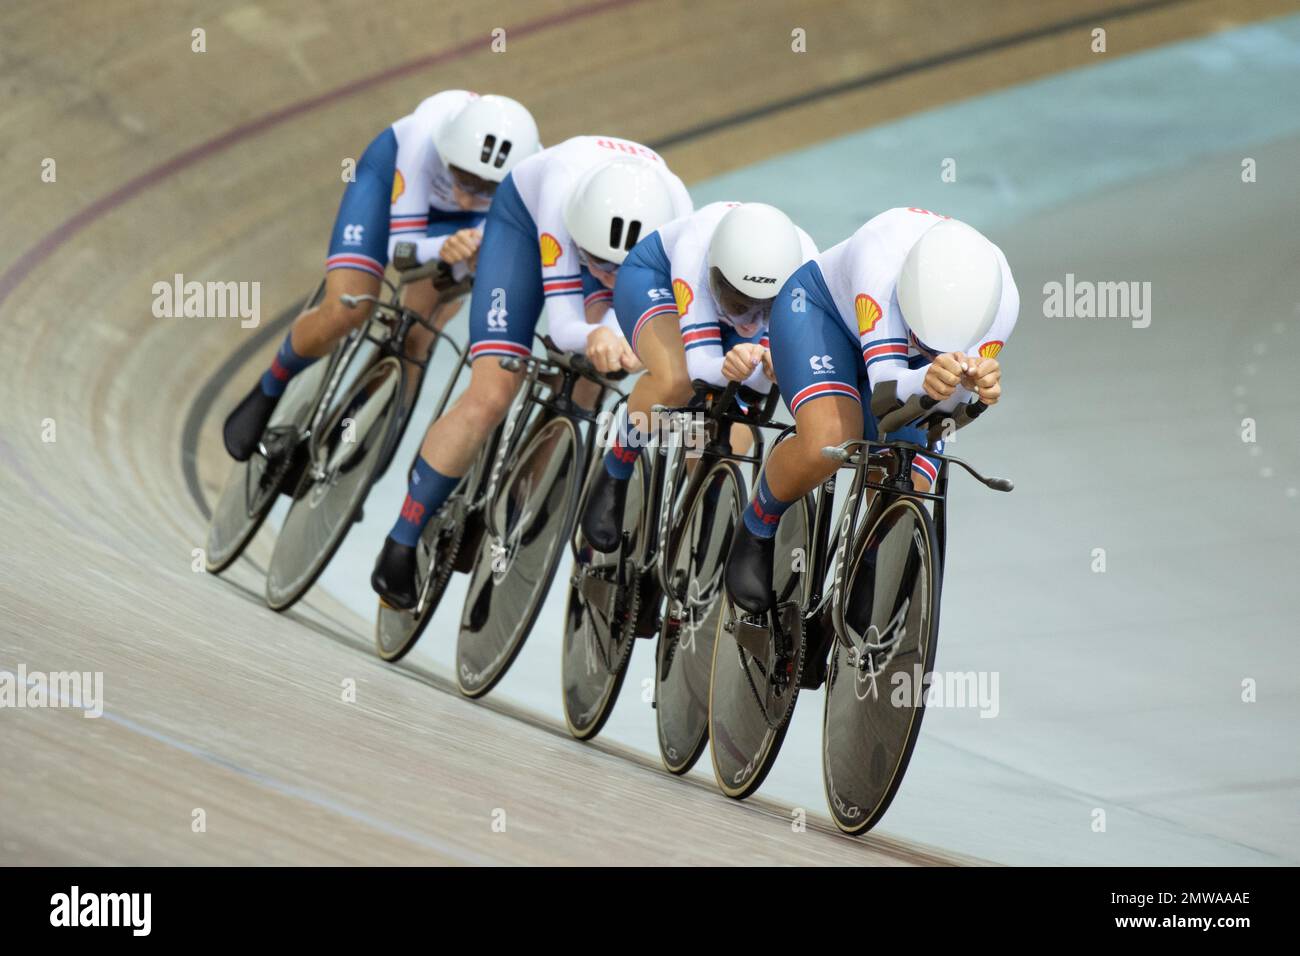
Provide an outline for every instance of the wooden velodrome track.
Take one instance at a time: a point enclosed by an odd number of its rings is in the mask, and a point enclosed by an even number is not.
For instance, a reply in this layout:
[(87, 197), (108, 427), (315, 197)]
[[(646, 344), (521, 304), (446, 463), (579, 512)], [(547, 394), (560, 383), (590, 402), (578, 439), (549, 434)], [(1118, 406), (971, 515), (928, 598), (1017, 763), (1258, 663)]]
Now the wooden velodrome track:
[[(903, 2), (769, 2), (653, 0), (455, 4), (413, 2), (80, 3), (6, 4), (0, 15), (0, 225), (0, 363), (0, 670), (104, 672), (106, 716), (91, 721), (70, 710), (0, 710), (0, 863), (914, 863), (961, 862), (949, 854), (876, 835), (859, 842), (836, 836), (815, 815), (807, 833), (792, 832), (787, 808), (754, 800), (741, 806), (664, 774), (615, 746), (581, 746), (498, 701), (481, 706), (429, 688), (369, 655), (369, 625), (316, 592), (287, 617), (262, 607), (260, 578), (245, 562), (222, 582), (193, 571), (191, 550), (204, 540), (204, 511), (226, 473), (216, 425), (273, 346), (273, 337), (229, 319), (154, 319), (151, 285), (172, 278), (261, 282), (264, 324), (317, 280), (340, 189), (340, 163), (430, 92), (454, 86), (510, 93), (532, 106), (548, 143), (582, 132), (609, 132), (656, 144), (688, 182), (925, 107), (1088, 62), (1088, 31), (1107, 26), (1110, 56), (1294, 8), (1279, 0)], [(792, 189), (835, 189), (812, 172)], [(790, 51), (792, 29), (807, 31), (807, 54)], [(191, 30), (206, 30), (206, 53), (191, 52)], [(494, 27), (506, 28), (506, 52), (489, 48)], [(56, 160), (56, 181), (41, 181), (44, 159)], [(340, 700), (346, 680), (356, 681), (355, 703)], [(196, 809), (205, 811), (206, 833), (192, 829)]]

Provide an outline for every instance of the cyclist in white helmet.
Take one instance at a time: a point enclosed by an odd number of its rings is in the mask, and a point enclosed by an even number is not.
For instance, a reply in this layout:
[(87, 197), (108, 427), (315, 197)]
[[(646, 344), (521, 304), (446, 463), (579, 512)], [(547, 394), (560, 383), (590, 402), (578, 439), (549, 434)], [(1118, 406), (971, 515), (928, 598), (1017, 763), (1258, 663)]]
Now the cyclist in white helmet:
[(415, 604), (415, 547), (426, 523), (445, 502), (507, 412), (522, 375), (500, 368), (501, 356), (530, 356), (537, 323), (544, 304), (548, 315), (548, 333), (559, 349), (585, 352), (600, 371), (635, 370), (641, 366), (623, 338), (608, 307), (619, 267), (639, 238), (692, 209), (688, 191), (657, 154), (644, 145), (613, 137), (579, 136), (539, 152), (509, 173), (496, 193), (478, 259), (470, 307), (471, 374), (468, 389), (427, 431), (398, 520), (384, 543), (372, 576), (372, 588), (392, 607), (407, 608)]
[[(369, 314), (368, 306), (346, 307), (339, 297), (377, 294), (388, 262), (398, 241), (414, 241), (419, 262), (442, 259), (459, 279), (468, 273), (482, 237), (483, 223), (495, 189), (517, 163), (540, 149), (536, 124), (526, 107), (508, 97), (449, 90), (425, 99), (412, 113), (387, 127), (365, 150), (345, 191), (335, 222), (327, 259), (325, 296), (318, 306), (301, 314), (285, 337), (270, 368), (226, 421), (222, 437), (231, 456), (245, 461), (255, 449), (272, 412), (289, 380), (331, 349)], [(407, 287), (405, 303), (441, 327), (459, 309), (459, 300), (439, 302), (431, 280)], [(432, 334), (417, 326), (407, 341), (412, 355), (426, 351)]]
[[(849, 238), (798, 269), (778, 295), (770, 323), (771, 354), (777, 382), (796, 423), (796, 434), (773, 449), (733, 540), (726, 572), (726, 587), (733, 601), (748, 613), (762, 613), (769, 603), (777, 524), (788, 507), (832, 474), (837, 465), (821, 455), (821, 448), (860, 438), (877, 439), (877, 427), (868, 405), (874, 388), (891, 382), (900, 401), (926, 393), (945, 411), (978, 399), (991, 406), (1001, 398), (1000, 354), (1015, 325), (1019, 308), (1018, 291), (1003, 252), (970, 226), (921, 208), (894, 208), (874, 217)], [(913, 486), (926, 491), (939, 473), (936, 461), (918, 453), (911, 464)], [(927, 447), (927, 435), (912, 425), (889, 435)]]
[(767, 353), (767, 318), (773, 299), (791, 273), (818, 252), (811, 238), (776, 207), (760, 203), (717, 202), (665, 225), (639, 242), (620, 270), (614, 294), (615, 311), (621, 328), (647, 370), (634, 387), (618, 432), (589, 495), (582, 519), (583, 534), (595, 550), (610, 552), (619, 546), (627, 484), (639, 453), (650, 439), (650, 411), (655, 405), (682, 406), (692, 398), (695, 379), (719, 386), (734, 380), (765, 394), (773, 377)]

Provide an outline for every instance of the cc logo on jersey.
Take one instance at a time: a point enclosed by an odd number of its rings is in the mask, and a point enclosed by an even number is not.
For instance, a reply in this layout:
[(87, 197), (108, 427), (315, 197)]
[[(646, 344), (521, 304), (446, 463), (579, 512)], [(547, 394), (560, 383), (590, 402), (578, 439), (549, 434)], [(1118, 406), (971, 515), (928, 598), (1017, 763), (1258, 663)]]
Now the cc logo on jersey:
[(830, 355), (815, 355), (809, 358), (810, 369), (815, 373), (819, 373), (834, 372), (834, 367)]
[(652, 299), (666, 299), (673, 298), (673, 294), (672, 290), (665, 288), (652, 288), (647, 290), (648, 297)]
[(359, 224), (346, 224), (343, 233), (343, 243), (349, 245), (360, 245), (362, 241), (364, 226)]

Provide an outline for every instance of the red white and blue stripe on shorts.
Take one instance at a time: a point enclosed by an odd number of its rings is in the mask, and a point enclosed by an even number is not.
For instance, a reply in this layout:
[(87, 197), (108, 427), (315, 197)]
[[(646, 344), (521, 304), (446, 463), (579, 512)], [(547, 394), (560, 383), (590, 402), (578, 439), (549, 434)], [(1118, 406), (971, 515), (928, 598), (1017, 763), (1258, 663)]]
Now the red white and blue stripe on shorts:
[(646, 323), (661, 315), (677, 315), (677, 308), (675, 302), (667, 302), (654, 305), (644, 311), (637, 319), (634, 327), (631, 345), (635, 351), (640, 333)]
[(527, 357), (531, 355), (531, 349), (527, 347), (508, 340), (492, 340), (488, 339), (472, 344), (470, 348), (470, 356), (472, 360), (482, 356), (491, 355), (522, 357)]
[(912, 470), (920, 473), (932, 484), (937, 480), (938, 472), (938, 463), (934, 460), (918, 453), (914, 455), (912, 462)]
[(556, 296), (582, 293), (582, 279), (581, 274), (567, 276), (557, 276), (544, 279), (543, 284), (543, 295), (548, 298)]
[(790, 408), (792, 413), (797, 412), (798, 408), (807, 401), (830, 395), (836, 395), (850, 398), (861, 404), (861, 397), (858, 389), (845, 383), (833, 381), (826, 381), (812, 384), (798, 391), (790, 401)]
[(374, 258), (356, 253), (339, 253), (328, 257), (326, 271), (343, 268), (360, 270), (382, 278), (384, 274), (384, 265)]

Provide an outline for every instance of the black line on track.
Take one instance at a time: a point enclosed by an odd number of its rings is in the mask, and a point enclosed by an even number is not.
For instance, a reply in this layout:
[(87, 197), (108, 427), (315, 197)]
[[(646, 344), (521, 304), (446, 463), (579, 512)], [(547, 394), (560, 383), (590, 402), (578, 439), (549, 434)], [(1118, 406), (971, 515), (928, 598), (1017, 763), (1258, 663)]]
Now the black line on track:
[(650, 145), (659, 152), (741, 125), (820, 100), (859, 90), (938, 67), (974, 58), (1086, 26), (1099, 26), (1103, 20), (1115, 20), (1186, 3), (1191, 0), (1147, 0), (1142, 2), (1100, 11), (925, 57), (821, 87), (703, 123), (669, 135)]

